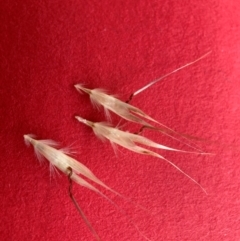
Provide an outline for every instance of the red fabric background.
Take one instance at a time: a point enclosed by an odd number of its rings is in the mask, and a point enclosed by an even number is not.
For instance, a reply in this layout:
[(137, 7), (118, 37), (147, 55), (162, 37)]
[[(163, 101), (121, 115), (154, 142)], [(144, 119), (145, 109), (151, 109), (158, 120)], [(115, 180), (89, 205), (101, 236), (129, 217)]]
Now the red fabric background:
[[(41, 139), (53, 139), (65, 146), (72, 145), (77, 152), (74, 157), (90, 168), (105, 183), (124, 195), (132, 198), (135, 202), (148, 208), (149, 214), (111, 194), (108, 195), (130, 215), (139, 229), (153, 241), (164, 240), (224, 240), (233, 241), (240, 240), (240, 214), (239, 147), (240, 123), (239, 119), (240, 101), (240, 65), (240, 5), (237, 0), (183, 1), (166, 0), (162, 1), (153, 0), (131, 1), (74, 1), (70, 0), (54, 1), (10, 1), (1, 1), (0, 7), (1, 105), (0, 109), (1, 137), (0, 181), (1, 199), (0, 240), (95, 240), (70, 201), (67, 191), (68, 181), (64, 175), (50, 175), (48, 165), (40, 165), (35, 156), (32, 148), (26, 148), (23, 139), (23, 134), (34, 133)], [(84, 83), (90, 88), (102, 87), (126, 101), (130, 94), (152, 80), (178, 67), (199, 57), (210, 50), (213, 52), (205, 59), (160, 82), (134, 98), (132, 104), (142, 109), (157, 120), (178, 131), (217, 141), (213, 146), (202, 142), (204, 150), (214, 152), (216, 156), (199, 156), (188, 154), (161, 152), (166, 158), (171, 160), (203, 185), (207, 190), (208, 196), (186, 177), (169, 165), (155, 158), (135, 154), (120, 147), (116, 157), (110, 143), (103, 143), (97, 139), (89, 128), (77, 122), (74, 118), (76, 114), (94, 121), (101, 121), (105, 119), (104, 114), (91, 106), (88, 96), (78, 94), (72, 86), (77, 83)], [(99, 235), (104, 241), (117, 240), (144, 240), (125, 216), (109, 203), (94, 193), (74, 184), (75, 196)], [(181, 145), (156, 133), (146, 131), (144, 135), (164, 144), (182, 149)], [(137, 130), (137, 125), (124, 125), (124, 129)], [(118, 123), (117, 117), (114, 123)]]

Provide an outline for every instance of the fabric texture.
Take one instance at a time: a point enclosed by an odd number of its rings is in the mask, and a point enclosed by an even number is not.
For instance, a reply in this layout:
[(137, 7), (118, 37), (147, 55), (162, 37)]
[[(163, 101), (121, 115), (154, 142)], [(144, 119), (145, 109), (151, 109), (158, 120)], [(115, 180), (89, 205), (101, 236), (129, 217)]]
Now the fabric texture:
[[(68, 179), (61, 172), (49, 172), (48, 161), (38, 162), (32, 147), (27, 148), (23, 139), (24, 134), (34, 134), (40, 139), (51, 139), (61, 143), (62, 147), (71, 147), (75, 152), (74, 157), (92, 170), (94, 174), (112, 188), (131, 200), (121, 198), (102, 189), (123, 211), (89, 190), (74, 183), (73, 190), (75, 197), (101, 239), (105, 241), (145, 240), (141, 234), (146, 235), (151, 241), (196, 241), (235, 241), (240, 240), (240, 181), (239, 177), (240, 137), (240, 67), (240, 4), (234, 0), (187, 1), (159, 0), (74, 1), (70, 0), (50, 1), (9, 0), (0, 2), (0, 99), (0, 145), (1, 149), (0, 170), (1, 209), (0, 240), (77, 241), (95, 240), (75, 208), (68, 195)], [(208, 196), (187, 177), (162, 160), (134, 153), (120, 147), (113, 149), (109, 142), (97, 139), (91, 129), (75, 120), (75, 115), (94, 121), (107, 121), (102, 108), (93, 108), (87, 94), (79, 94), (73, 86), (81, 82), (88, 88), (104, 88), (124, 101), (134, 92), (153, 80), (198, 58), (211, 50), (206, 58), (164, 79), (133, 98), (131, 103), (158, 121), (180, 133), (200, 138), (194, 141), (202, 149), (215, 155), (200, 155), (161, 151), (156, 151), (173, 162), (202, 185), (207, 190)], [(157, 132), (146, 130), (141, 134), (161, 144), (189, 151), (187, 146)], [(126, 131), (136, 132), (141, 126), (122, 120), (112, 113), (112, 124)], [(146, 207), (147, 211), (142, 210), (139, 205)]]

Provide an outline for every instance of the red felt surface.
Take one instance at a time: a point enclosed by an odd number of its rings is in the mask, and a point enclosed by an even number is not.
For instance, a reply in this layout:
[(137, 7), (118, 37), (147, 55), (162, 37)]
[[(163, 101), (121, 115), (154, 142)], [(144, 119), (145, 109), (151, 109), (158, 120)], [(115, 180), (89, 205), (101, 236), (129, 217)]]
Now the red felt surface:
[[(101, 180), (136, 203), (148, 207), (149, 213), (104, 190), (119, 206), (123, 207), (142, 233), (152, 240), (214, 240), (240, 241), (240, 179), (239, 150), (240, 122), (239, 118), (240, 96), (240, 62), (240, 5), (237, 0), (185, 1), (162, 0), (122, 1), (68, 1), (8, 1), (0, 3), (0, 43), (1, 85), (0, 128), (1, 138), (0, 181), (1, 199), (0, 240), (72, 240), (95, 240), (75, 209), (68, 195), (68, 181), (64, 175), (49, 174), (48, 164), (39, 165), (32, 148), (26, 148), (23, 139), (23, 134), (34, 133), (41, 139), (53, 139), (65, 146), (72, 146), (77, 152), (75, 158), (88, 166)], [(213, 156), (160, 152), (167, 158), (171, 160), (199, 182), (207, 190), (208, 195), (204, 194), (199, 187), (171, 166), (158, 159), (135, 154), (119, 147), (116, 157), (110, 144), (102, 142), (93, 135), (92, 130), (73, 119), (76, 114), (94, 121), (101, 121), (105, 119), (103, 112), (92, 107), (87, 95), (79, 95), (72, 85), (83, 82), (90, 88), (103, 87), (125, 101), (131, 93), (156, 78), (198, 57), (211, 50), (211, 55), (197, 63), (169, 77), (135, 97), (132, 103), (156, 119), (177, 131), (217, 141), (215, 144), (200, 143), (204, 150), (217, 153)], [(94, 193), (74, 184), (74, 191), (76, 198), (103, 241), (144, 240), (126, 216), (105, 200)], [(185, 148), (180, 144), (157, 133), (146, 131), (144, 135), (156, 141), (178, 148)], [(124, 125), (123, 130), (137, 131), (138, 125)], [(113, 117), (114, 125), (118, 124), (119, 119)]]

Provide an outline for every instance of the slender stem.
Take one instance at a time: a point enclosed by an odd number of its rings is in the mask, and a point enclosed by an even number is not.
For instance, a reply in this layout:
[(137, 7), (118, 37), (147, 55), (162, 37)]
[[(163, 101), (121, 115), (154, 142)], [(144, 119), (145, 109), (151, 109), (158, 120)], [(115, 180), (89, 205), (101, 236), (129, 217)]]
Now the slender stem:
[(134, 95), (134, 93), (132, 93), (129, 98), (126, 102), (127, 103), (129, 103), (132, 99)]
[(87, 225), (90, 230), (94, 236), (95, 236), (96, 240), (101, 241), (100, 237), (98, 235), (87, 218), (81, 209), (78, 203), (74, 197), (72, 189), (73, 185), (72, 179), (73, 171), (71, 167), (68, 167), (69, 174), (68, 175), (69, 187), (68, 192), (71, 199), (76, 208), (80, 214), (84, 221)]

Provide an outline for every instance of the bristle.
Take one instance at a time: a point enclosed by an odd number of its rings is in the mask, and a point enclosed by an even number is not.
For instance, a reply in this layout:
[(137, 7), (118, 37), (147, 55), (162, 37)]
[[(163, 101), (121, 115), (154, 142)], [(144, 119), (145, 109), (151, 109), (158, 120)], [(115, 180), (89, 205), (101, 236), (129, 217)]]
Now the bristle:
[(77, 84), (73, 86), (77, 89), (78, 92), (82, 94), (84, 92), (88, 93), (89, 95), (91, 92), (91, 90), (84, 87), (84, 84)]
[(68, 147), (64, 147), (66, 148), (61, 148), (58, 150), (67, 155), (72, 155), (77, 152), (72, 151), (69, 147)]
[(82, 94), (83, 94), (83, 89), (82, 91), (83, 85), (81, 84), (78, 84), (74, 85), (74, 86), (79, 93)]
[(31, 139), (35, 138), (35, 135), (31, 134), (26, 134), (22, 137), (24, 137), (24, 141), (27, 146), (30, 146), (31, 142)]
[(60, 144), (52, 140), (47, 139), (45, 140), (40, 140), (38, 141), (45, 145), (52, 147), (54, 147), (55, 148), (60, 146)]

